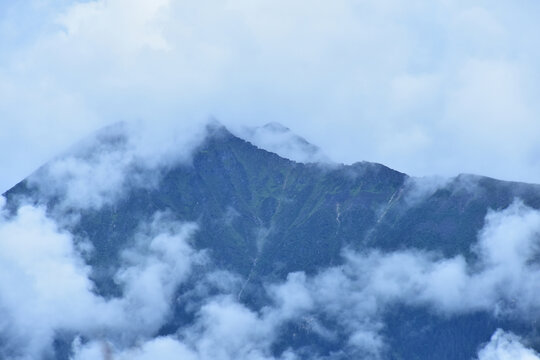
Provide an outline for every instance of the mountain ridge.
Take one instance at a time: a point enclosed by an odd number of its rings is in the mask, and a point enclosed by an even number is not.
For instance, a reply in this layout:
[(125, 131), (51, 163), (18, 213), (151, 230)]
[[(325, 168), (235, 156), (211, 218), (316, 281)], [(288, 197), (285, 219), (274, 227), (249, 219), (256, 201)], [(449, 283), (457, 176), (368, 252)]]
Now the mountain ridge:
[[(8, 209), (16, 210), (21, 199), (45, 206), (51, 216), (77, 215), (77, 222), (66, 227), (79, 238), (87, 239), (95, 249), (88, 260), (97, 294), (113, 298), (121, 292), (111, 273), (125, 249), (131, 246), (141, 221), (152, 218), (156, 213), (167, 213), (174, 221), (198, 223), (193, 243), (196, 250), (207, 251), (216, 267), (239, 275), (244, 280), (236, 298), (251, 308), (265, 307), (269, 300), (263, 291), (269, 284), (287, 280), (291, 274), (301, 272), (308, 276), (318, 276), (323, 270), (345, 264), (344, 251), (391, 253), (413, 249), (448, 258), (459, 256), (473, 262), (478, 255), (473, 247), (489, 213), (510, 207), (516, 197), (531, 209), (540, 209), (540, 186), (501, 181), (485, 177), (460, 175), (439, 184), (422, 184), (420, 180), (378, 164), (368, 162), (325, 165), (292, 161), (260, 148), (232, 134), (222, 126), (213, 124), (207, 131), (209, 135), (193, 151), (190, 161), (158, 169), (145, 170), (129, 164), (126, 169), (137, 172), (156, 172), (159, 176), (154, 184), (126, 182), (123, 195), (97, 207), (78, 208), (74, 205), (62, 206), (58, 193), (43, 192), (34, 184), (45, 178), (46, 165), (35, 173), (32, 180), (24, 180), (5, 193)], [(473, 355), (480, 343), (485, 342), (497, 327), (504, 325), (524, 332), (519, 322), (489, 319), (485, 314), (464, 316), (462, 320), (450, 321), (415, 307), (389, 313), (388, 318), (395, 328), (385, 333), (394, 347), (388, 358), (428, 359), (434, 351), (446, 350), (440, 359), (455, 359)], [(324, 340), (298, 323), (293, 323), (284, 331), (283, 340), (276, 345), (277, 353), (289, 347), (315, 347), (328, 357), (346, 344)], [(407, 332), (406, 327), (412, 324), (419, 327), (439, 327), (462, 347), (451, 350), (436, 334)], [(159, 334), (167, 335), (180, 323), (193, 321), (193, 316), (177, 304), (172, 317)], [(433, 344), (419, 350), (432, 335)], [(63, 351), (65, 359), (70, 353), (66, 344)], [(478, 329), (472, 334), (466, 332), (468, 328)]]
[[(392, 249), (397, 248), (389, 242), (396, 240), (396, 233), (392, 231), (387, 219), (396, 219), (400, 216), (399, 209), (405, 206), (407, 211), (424, 213), (428, 210), (405, 204), (411, 181), (416, 179), (378, 163), (358, 162), (350, 165), (305, 163), (288, 160), (237, 137), (216, 121), (209, 126), (207, 139), (200, 144), (194, 152), (191, 165), (182, 165), (166, 170), (158, 186), (161, 190), (133, 188), (129, 197), (146, 197), (155, 210), (167, 208), (193, 221), (201, 216), (216, 217), (231, 207), (240, 213), (252, 227), (270, 228), (273, 216), (279, 221), (290, 222), (289, 227), (317, 229), (319, 234), (329, 237), (325, 243), (328, 251), (334, 242), (340, 245), (331, 251), (333, 260), (339, 258), (342, 241), (356, 243), (364, 239), (373, 245), (374, 232), (382, 232), (381, 238), (393, 240), (378, 241)], [(540, 208), (539, 185), (502, 181), (481, 176), (460, 175), (448, 180), (445, 185), (423, 195), (429, 199), (438, 198), (437, 206), (444, 204), (449, 207), (458, 202), (465, 207), (479, 201), (486, 200), (486, 196), (475, 192), (491, 192), (498, 198), (481, 205), (485, 208), (476, 217), (476, 225), (469, 230), (464, 243), (472, 243), (482, 223), (488, 208), (501, 209), (509, 206), (515, 197), (524, 196), (525, 203), (534, 208)], [(9, 207), (17, 196), (32, 191), (33, 187), (26, 179), (5, 193)], [(212, 215), (202, 212), (199, 202), (194, 199), (192, 194), (198, 194), (202, 201), (209, 200), (217, 206)], [(409, 237), (403, 242), (409, 246), (435, 250), (427, 243), (420, 243)], [(293, 209), (287, 209), (287, 196), (295, 197), (296, 203), (303, 205)], [(341, 224), (351, 226), (355, 222), (363, 225), (342, 233), (340, 229)], [(171, 199), (179, 195), (183, 198), (176, 203), (168, 201), (162, 194), (169, 194)], [(255, 236), (244, 228), (239, 235), (245, 239)], [(305, 184), (303, 177), (319, 179), (315, 184)], [(141, 206), (128, 200), (124, 205), (136, 209)], [(182, 195), (172, 186), (176, 182), (185, 191)], [(451, 256), (457, 252), (444, 248), (443, 253)], [(186, 207), (192, 207), (198, 215), (186, 211)], [(458, 217), (457, 209), (445, 208), (453, 211), (452, 216)], [(243, 240), (243, 246), (253, 247), (247, 240)], [(432, 213), (442, 212), (440, 209), (431, 208)], [(204, 194), (212, 194), (212, 199), (206, 199)], [(415, 214), (413, 218), (417, 222), (419, 215)], [(429, 226), (416, 223), (416, 227)], [(304, 242), (302, 246), (309, 248), (309, 244)], [(429, 202), (424, 202), (423, 207), (429, 206)], [(153, 197), (160, 198), (157, 204)], [(467, 191), (475, 186), (474, 192)], [(39, 169), (33, 176), (39, 176)], [(197, 187), (196, 182), (203, 184)], [(407, 223), (407, 227), (415, 224)]]

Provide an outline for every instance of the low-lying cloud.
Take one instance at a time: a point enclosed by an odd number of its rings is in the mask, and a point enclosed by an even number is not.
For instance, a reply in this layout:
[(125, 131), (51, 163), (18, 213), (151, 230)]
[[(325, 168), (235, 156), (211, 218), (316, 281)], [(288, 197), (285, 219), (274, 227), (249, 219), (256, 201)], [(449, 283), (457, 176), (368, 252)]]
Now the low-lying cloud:
[(85, 262), (70, 233), (60, 228), (46, 213), (44, 208), (27, 205), (21, 207), (13, 217), (4, 216), (0, 220), (0, 312), (1, 316), (0, 329), (1, 354), (3, 358), (12, 359), (41, 358), (52, 350), (52, 344), (58, 332), (79, 334), (92, 338), (104, 337), (119, 343), (129, 344), (142, 337), (153, 335), (166, 320), (173, 303), (172, 295), (180, 283), (185, 281), (195, 264), (204, 264), (206, 260), (204, 253), (195, 251), (188, 242), (196, 228), (194, 224), (182, 224), (164, 220), (164, 215), (158, 214), (150, 224), (143, 226), (136, 239), (136, 247), (124, 250), (122, 263), (114, 277), (122, 290), (122, 297), (106, 299), (96, 294), (95, 284), (90, 280), (91, 269)]
[[(508, 208), (499, 212), (491, 211), (474, 247), (477, 259), (473, 261), (460, 256), (443, 258), (434, 253), (412, 250), (387, 253), (372, 251), (365, 253), (345, 252), (345, 261), (343, 265), (327, 269), (311, 278), (300, 272), (289, 274), (286, 282), (266, 286), (266, 291), (271, 300), (271, 304), (256, 311), (248, 308), (228, 294), (207, 298), (198, 311), (195, 323), (188, 327), (180, 329), (177, 335), (153, 340), (137, 349), (122, 350), (120, 358), (129, 354), (146, 354), (158, 344), (185, 352), (195, 359), (273, 359), (277, 357), (294, 359), (298, 354), (292, 349), (276, 355), (269, 350), (278, 337), (283, 325), (289, 322), (309, 318), (312, 335), (330, 339), (346, 336), (346, 341), (342, 356), (358, 356), (375, 359), (384, 358), (386, 349), (384, 314), (392, 305), (399, 304), (428, 309), (439, 316), (459, 316), (466, 313), (485, 312), (496, 318), (516, 317), (525, 322), (540, 316), (536, 298), (540, 281), (540, 268), (533, 262), (539, 247), (540, 213), (517, 201)], [(536, 353), (521, 345), (517, 337), (499, 331), (493, 335), (492, 341), (479, 352), (479, 359), (505, 359), (513, 353), (521, 360)], [(323, 318), (331, 318), (338, 326), (333, 328), (325, 327)], [(92, 347), (80, 350), (82, 355)]]
[(536, 360), (540, 359), (540, 354), (532, 349), (527, 347), (522, 343), (522, 339), (514, 334), (506, 332), (500, 329), (494, 333), (489, 342), (485, 346), (481, 348), (478, 354), (478, 360)]
[[(540, 247), (540, 213), (517, 200), (503, 211), (490, 211), (473, 247), (475, 260), (459, 256), (445, 258), (435, 253), (413, 249), (385, 253), (373, 250), (358, 252), (344, 250), (344, 264), (325, 269), (311, 277), (301, 272), (288, 274), (286, 281), (264, 285), (264, 292), (268, 302), (260, 307), (247, 306), (237, 295), (243, 281), (238, 275), (208, 266), (211, 261), (206, 252), (196, 250), (190, 242), (197, 228), (196, 224), (174, 221), (168, 213), (158, 213), (149, 221), (141, 223), (129, 247), (122, 252), (114, 278), (121, 291), (121, 296), (106, 298), (97, 294), (95, 285), (90, 279), (91, 267), (86, 263), (77, 239), (48, 216), (43, 208), (29, 205), (20, 206), (16, 214), (3, 213), (0, 223), (0, 298), (2, 357), (9, 359), (40, 358), (53, 350), (53, 342), (60, 333), (72, 335), (72, 360), (108, 357), (118, 359), (183, 358), (200, 360), (221, 359), (294, 360), (307, 355), (315, 359), (358, 357), (370, 359), (383, 359), (388, 350), (385, 315), (394, 304), (425, 309), (439, 316), (458, 316), (469, 313), (483, 312), (497, 319), (513, 318), (525, 323), (540, 317), (537, 295), (540, 290), (540, 267), (535, 263)], [(478, 352), (478, 360), (505, 359), (536, 359), (538, 355), (523, 344), (525, 340), (500, 330)], [(287, 324), (302, 324), (310, 335), (331, 343), (343, 339), (340, 353), (322, 354), (313, 348), (285, 348), (277, 352), (276, 347)], [(192, 322), (181, 324), (172, 333), (159, 335), (160, 329), (171, 321), (174, 309), (179, 306), (193, 315)], [(195, 268), (200, 269), (197, 283), (192, 285), (190, 278)], [(177, 292), (181, 285), (189, 285), (181, 294)]]

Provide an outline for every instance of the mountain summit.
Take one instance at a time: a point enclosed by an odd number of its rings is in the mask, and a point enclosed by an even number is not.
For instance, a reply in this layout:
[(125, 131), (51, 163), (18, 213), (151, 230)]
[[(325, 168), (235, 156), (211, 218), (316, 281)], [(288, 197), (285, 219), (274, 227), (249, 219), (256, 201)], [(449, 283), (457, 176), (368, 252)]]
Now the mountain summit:
[[(55, 222), (58, 231), (71, 236), (77, 261), (85, 263), (92, 299), (114, 308), (113, 304), (133, 303), (133, 324), (124, 326), (122, 315), (110, 315), (116, 321), (87, 319), (75, 324), (61, 321), (50, 326), (52, 341), (29, 354), (37, 358), (83, 359), (97, 340), (121, 358), (147, 352), (157, 344), (177, 348), (196, 359), (352, 359), (472, 359), (493, 336), (527, 337), (532, 347), (538, 347), (535, 324), (539, 314), (534, 295), (537, 266), (536, 209), (540, 209), (540, 186), (500, 181), (480, 176), (462, 175), (449, 179), (414, 178), (376, 163), (361, 162), (350, 165), (310, 162), (319, 159), (320, 150), (281, 125), (274, 123), (247, 131), (249, 142), (214, 124), (205, 130), (204, 138), (178, 156), (155, 157), (136, 151), (122, 127), (106, 130), (74, 153), (61, 156), (5, 193), (7, 212), (4, 222), (17, 221), (26, 207), (45, 209), (45, 217)], [(1, 354), (9, 358), (27, 355), (22, 349), (31, 340), (2, 326), (0, 341)], [(293, 161), (253, 145), (300, 155), (302, 162)], [(170, 250), (179, 233), (189, 239)], [(162, 315), (150, 325), (146, 312)], [(24, 328), (26, 323), (15, 318), (7, 322)]]

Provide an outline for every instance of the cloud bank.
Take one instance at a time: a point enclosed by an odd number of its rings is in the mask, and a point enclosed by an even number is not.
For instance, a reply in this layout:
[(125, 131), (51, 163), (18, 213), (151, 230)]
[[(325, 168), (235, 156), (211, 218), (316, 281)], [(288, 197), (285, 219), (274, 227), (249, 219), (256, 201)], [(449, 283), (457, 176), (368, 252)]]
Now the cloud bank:
[(497, 1), (389, 1), (260, 1), (255, 4), (244, 0), (213, 1), (145, 0), (47, 1), (2, 4), (0, 19), (0, 112), (2, 130), (0, 134), (0, 167), (5, 170), (0, 187), (5, 190), (66, 147), (98, 127), (118, 121), (140, 119), (157, 126), (205, 121), (211, 114), (230, 127), (252, 126), (278, 120), (323, 149), (329, 158), (339, 162), (376, 161), (417, 176), (436, 174), (446, 176), (462, 172), (483, 174), (506, 179), (540, 182), (538, 169), (539, 147), (534, 134), (540, 131), (538, 98), (538, 41), (537, 2), (529, 1), (520, 4)]
[(0, 278), (0, 312), (2, 320), (0, 324), (0, 350), (3, 359), (40, 359), (53, 350), (53, 342), (60, 333), (75, 334), (91, 338), (107, 338), (119, 344), (131, 344), (138, 339), (152, 336), (166, 321), (173, 304), (172, 296), (177, 287), (186, 280), (195, 265), (207, 262), (205, 254), (194, 250), (188, 242), (196, 228), (195, 224), (170, 222), (164, 214), (157, 214), (150, 224), (142, 225), (135, 240), (137, 245), (124, 251), (122, 261), (115, 275), (115, 280), (122, 290), (122, 296), (109, 299), (97, 295), (95, 285), (90, 279), (91, 268), (85, 263), (83, 255), (72, 235), (58, 226), (45, 212), (43, 208), (26, 205), (19, 208), (14, 216), (3, 215), (0, 221)]
[[(204, 251), (195, 250), (190, 241), (197, 228), (196, 224), (173, 221), (168, 213), (158, 213), (149, 221), (141, 223), (131, 245), (123, 251), (113, 279), (121, 290), (121, 295), (109, 298), (98, 295), (90, 276), (91, 268), (85, 261), (84, 251), (92, 251), (48, 216), (43, 208), (24, 204), (14, 215), (3, 211), (0, 225), (0, 315), (0, 336), (2, 357), (9, 359), (41, 358), (53, 351), (53, 343), (61, 333), (72, 337), (72, 359), (79, 360), (111, 356), (116, 359), (184, 358), (189, 359), (298, 359), (308, 356), (315, 359), (335, 359), (351, 357), (384, 359), (388, 349), (384, 316), (395, 304), (427, 309), (437, 316), (458, 316), (468, 313), (483, 312), (499, 319), (511, 318), (526, 323), (540, 317), (537, 299), (540, 268), (535, 262), (540, 248), (540, 212), (517, 201), (506, 209), (490, 212), (473, 248), (477, 259), (466, 259), (462, 256), (443, 258), (436, 254), (413, 249), (387, 253), (344, 251), (344, 264), (325, 269), (312, 276), (299, 272), (289, 274), (285, 281), (265, 284), (266, 304), (255, 308), (240, 301), (237, 296), (243, 281), (235, 274), (208, 266), (211, 260)], [(505, 359), (537, 359), (539, 354), (526, 346), (527, 340), (499, 329), (478, 352), (478, 360)], [(310, 335), (331, 343), (342, 339), (343, 345), (339, 353), (323, 354), (312, 348), (287, 348), (277, 351), (276, 344), (289, 324), (300, 324)], [(170, 334), (159, 334), (160, 329), (169, 322), (174, 310), (179, 305), (194, 316), (192, 321), (181, 324)], [(198, 283), (189, 282), (194, 269), (198, 269)], [(177, 293), (181, 285), (188, 285), (184, 293)]]
[(507, 333), (499, 329), (493, 335), (489, 343), (484, 346), (479, 352), (478, 356), (478, 360), (508, 360), (512, 359), (521, 360), (535, 360), (540, 359), (540, 355), (535, 351), (526, 347), (521, 343), (521, 339), (517, 336), (511, 333)]

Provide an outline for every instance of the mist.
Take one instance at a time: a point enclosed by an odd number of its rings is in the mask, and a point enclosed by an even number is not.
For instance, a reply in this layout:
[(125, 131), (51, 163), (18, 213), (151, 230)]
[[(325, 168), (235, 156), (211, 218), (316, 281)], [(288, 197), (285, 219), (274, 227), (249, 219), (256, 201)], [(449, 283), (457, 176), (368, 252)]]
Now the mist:
[(264, 1), (255, 5), (239, 0), (222, 3), (210, 0), (196, 3), (177, 1), (45, 1), (30, 4), (4, 3), (0, 12), (0, 41), (3, 45), (0, 60), (0, 113), (2, 120), (0, 166), (6, 171), (0, 186), (4, 191), (81, 137), (118, 121), (146, 121), (155, 127), (204, 122), (213, 115), (230, 128), (261, 126), (270, 122), (279, 122), (317, 146), (331, 161), (349, 163), (365, 160), (382, 163), (415, 176), (454, 176), (460, 173), (472, 173), (510, 180), (539, 182), (537, 132), (538, 57), (536, 3), (530, 0), (520, 4), (486, 1), (477, 2), (373, 1), (302, 2), (298, 3)]

